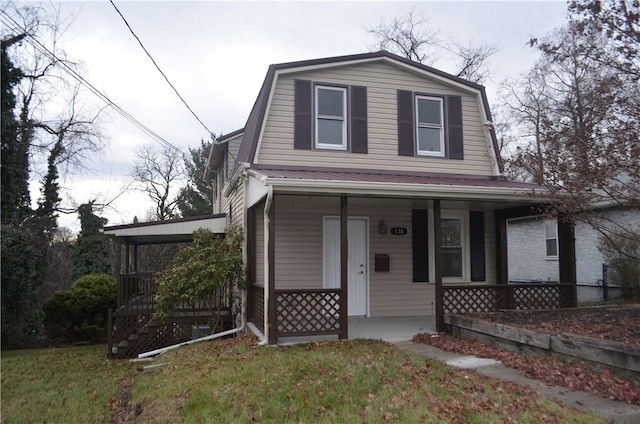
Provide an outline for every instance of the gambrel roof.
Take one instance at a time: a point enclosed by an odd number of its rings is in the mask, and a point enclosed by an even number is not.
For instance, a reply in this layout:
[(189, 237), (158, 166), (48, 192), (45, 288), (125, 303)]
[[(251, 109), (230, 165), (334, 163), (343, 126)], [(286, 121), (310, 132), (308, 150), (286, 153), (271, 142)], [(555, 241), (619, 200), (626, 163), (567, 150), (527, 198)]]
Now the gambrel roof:
[[(417, 63), (386, 51), (382, 50), (377, 52), (300, 61), (276, 64), (270, 66), (257, 98), (246, 123), (237, 159), (239, 163), (253, 164), (254, 162), (269, 103), (278, 75), (288, 73), (377, 61), (384, 61), (393, 65), (425, 75), (469, 92), (474, 93), (480, 96), (483, 107), (484, 118), (487, 122), (491, 122), (491, 115), (484, 86), (466, 80), (428, 66)], [(503, 173), (503, 163), (499, 153), (497, 139), (493, 128), (490, 128), (490, 134), (495, 156), (500, 172)]]

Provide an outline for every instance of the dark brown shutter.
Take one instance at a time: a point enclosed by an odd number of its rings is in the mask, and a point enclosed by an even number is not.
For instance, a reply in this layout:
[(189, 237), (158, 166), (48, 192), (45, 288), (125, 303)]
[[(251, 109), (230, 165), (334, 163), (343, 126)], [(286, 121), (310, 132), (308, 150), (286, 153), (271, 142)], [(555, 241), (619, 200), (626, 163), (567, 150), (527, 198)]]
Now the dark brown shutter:
[(367, 88), (363, 86), (351, 86), (351, 109), (350, 113), (351, 135), (351, 151), (355, 153), (368, 153), (368, 140), (367, 117)]
[(294, 149), (312, 149), (312, 85), (311, 81), (305, 80), (295, 80), (294, 87)]
[(429, 282), (428, 253), (428, 211), (425, 209), (412, 209), (412, 245), (413, 267), (413, 282)]
[(414, 124), (413, 101), (413, 93), (410, 91), (398, 90), (397, 94), (398, 112), (398, 154), (401, 156), (414, 156), (415, 149), (414, 136)]
[(485, 281), (485, 245), (484, 222), (484, 212), (480, 211), (470, 211), (469, 215), (470, 219), (470, 241), (471, 263), (471, 281)]
[(464, 157), (462, 122), (462, 100), (460, 96), (447, 96), (447, 123), (448, 145), (448, 157), (451, 159), (463, 159)]

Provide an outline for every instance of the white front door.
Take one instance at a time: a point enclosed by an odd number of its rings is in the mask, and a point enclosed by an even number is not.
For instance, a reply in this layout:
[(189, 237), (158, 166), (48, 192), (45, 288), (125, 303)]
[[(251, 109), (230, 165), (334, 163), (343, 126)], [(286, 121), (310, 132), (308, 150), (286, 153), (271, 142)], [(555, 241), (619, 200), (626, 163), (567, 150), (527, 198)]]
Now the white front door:
[[(348, 296), (348, 316), (362, 316), (367, 315), (368, 301), (368, 220), (364, 218), (349, 218), (348, 223)], [(323, 228), (323, 288), (340, 288), (340, 218), (325, 217)]]

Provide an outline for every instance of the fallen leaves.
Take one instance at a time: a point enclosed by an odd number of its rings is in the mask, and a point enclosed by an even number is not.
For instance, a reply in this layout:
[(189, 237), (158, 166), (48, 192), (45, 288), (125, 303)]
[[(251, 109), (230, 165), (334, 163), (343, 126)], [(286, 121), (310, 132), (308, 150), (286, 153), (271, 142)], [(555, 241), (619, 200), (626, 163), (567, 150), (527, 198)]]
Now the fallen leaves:
[(429, 334), (419, 334), (414, 337), (413, 341), (417, 343), (424, 343), (449, 351), (486, 358), (492, 358), (500, 361), (507, 366), (517, 369), (529, 377), (549, 384), (587, 392), (602, 397), (640, 405), (640, 384), (636, 381), (626, 379), (615, 376), (608, 370), (601, 372), (583, 361), (568, 361), (532, 354), (511, 352), (490, 346), (475, 340), (462, 339), (449, 335), (444, 334), (434, 337)]

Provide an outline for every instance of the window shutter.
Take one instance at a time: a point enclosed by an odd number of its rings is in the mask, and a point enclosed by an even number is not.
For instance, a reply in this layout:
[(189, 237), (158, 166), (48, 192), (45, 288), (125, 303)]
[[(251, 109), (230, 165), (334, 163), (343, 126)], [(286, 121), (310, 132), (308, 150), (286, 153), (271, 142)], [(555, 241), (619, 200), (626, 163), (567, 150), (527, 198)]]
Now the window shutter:
[(413, 282), (429, 282), (428, 253), (428, 211), (425, 209), (412, 209), (412, 245), (413, 267)]
[(448, 157), (451, 159), (463, 159), (464, 156), (462, 125), (462, 101), (461, 96), (447, 96), (447, 123), (448, 145)]
[(470, 219), (470, 241), (471, 263), (471, 281), (485, 281), (486, 277), (485, 272), (485, 245), (484, 222), (484, 212), (480, 211), (470, 211), (469, 215)]
[(312, 149), (312, 86), (311, 81), (305, 80), (295, 80), (294, 85), (294, 149)]
[(367, 117), (367, 88), (363, 86), (351, 86), (351, 107), (350, 114), (351, 136), (351, 151), (354, 153), (368, 153), (368, 140)]
[(414, 156), (415, 152), (414, 133), (413, 93), (410, 91), (398, 90), (397, 94), (398, 112), (398, 154), (401, 156)]

